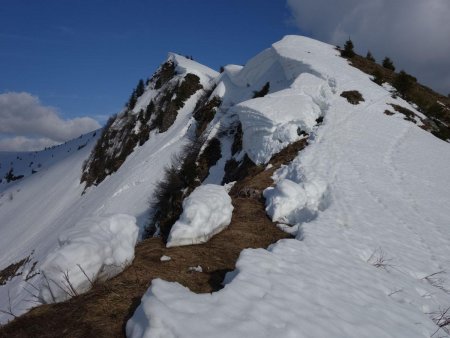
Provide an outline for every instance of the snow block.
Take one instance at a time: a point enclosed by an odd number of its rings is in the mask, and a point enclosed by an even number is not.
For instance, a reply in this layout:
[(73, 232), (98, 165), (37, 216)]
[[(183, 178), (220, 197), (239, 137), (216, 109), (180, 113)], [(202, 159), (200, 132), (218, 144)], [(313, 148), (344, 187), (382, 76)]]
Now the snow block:
[(327, 185), (323, 182), (297, 183), (289, 179), (283, 179), (274, 187), (270, 187), (265, 190), (263, 194), (266, 200), (266, 212), (271, 218), (273, 222), (279, 222), (292, 225), (299, 224), (313, 220), (317, 215), (318, 211), (323, 209), (327, 194)]
[(205, 243), (213, 236), (227, 227), (231, 222), (233, 207), (230, 198), (225, 187), (219, 185), (209, 184), (198, 186), (183, 202), (183, 212), (179, 219), (173, 226), (169, 235), (167, 246), (168, 247)]
[(75, 225), (73, 230), (67, 232), (59, 237), (59, 248), (47, 256), (41, 267), (41, 273), (43, 279), (39, 295), (40, 300), (44, 303), (50, 303), (63, 301), (90, 289), (94, 281), (108, 279), (120, 273), (134, 258), (134, 249), (138, 235), (138, 230), (135, 217), (123, 214), (116, 214), (106, 217), (98, 217), (86, 218)]

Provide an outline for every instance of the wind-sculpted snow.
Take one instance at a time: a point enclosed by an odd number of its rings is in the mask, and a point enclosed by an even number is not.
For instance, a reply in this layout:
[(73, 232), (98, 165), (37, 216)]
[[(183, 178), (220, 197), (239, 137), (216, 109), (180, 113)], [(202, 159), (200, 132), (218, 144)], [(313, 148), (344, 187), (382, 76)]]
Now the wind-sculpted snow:
[[(296, 226), (298, 239), (282, 240), (268, 249), (249, 249), (242, 252), (233, 273), (227, 274), (225, 288), (215, 293), (198, 295), (177, 284), (155, 279), (126, 328), (128, 337), (415, 337), (448, 336), (445, 330), (434, 324), (450, 305), (450, 207), (450, 170), (450, 146), (399, 115), (387, 116), (384, 111), (397, 104), (421, 116), (410, 104), (392, 95), (387, 88), (376, 85), (369, 76), (351, 67), (333, 47), (307, 38), (288, 36), (258, 57), (264, 64), (261, 74), (252, 60), (243, 68), (225, 68), (221, 90), (226, 104), (240, 103), (236, 111), (243, 123), (244, 139), (250, 138), (245, 147), (248, 154), (261, 163), (271, 156), (278, 131), (276, 122), (284, 114), (270, 115), (281, 107), (289, 107), (282, 111), (290, 116), (285, 121), (299, 117), (305, 127), (310, 127), (309, 144), (291, 163), (277, 171), (273, 177), (275, 186), (265, 192), (268, 213), (288, 230)], [(251, 93), (267, 81), (276, 84), (265, 98), (251, 100)], [(353, 105), (340, 95), (343, 91), (359, 91), (365, 102)], [(323, 113), (323, 124), (317, 128), (306, 122), (310, 114), (318, 116)], [(237, 86), (249, 82), (248, 95), (233, 96)], [(291, 94), (275, 103), (283, 85)], [(273, 65), (284, 71), (283, 75), (270, 73)], [(248, 122), (245, 128), (246, 119), (254, 117), (254, 127)], [(296, 101), (295, 92), (306, 99)], [(258, 138), (262, 149), (257, 149)]]
[(195, 189), (183, 202), (183, 212), (179, 219), (173, 226), (168, 238), (167, 247), (196, 244), (207, 242), (213, 236), (221, 231), (229, 225), (231, 221), (233, 208), (231, 200), (225, 187), (212, 184), (206, 184)]
[[(292, 88), (281, 90), (267, 96), (246, 101), (234, 107), (232, 111), (237, 113), (242, 124), (243, 132), (243, 148), (252, 161), (258, 164), (264, 164), (268, 162), (273, 154), (277, 153), (288, 145), (300, 139), (304, 134), (311, 133), (316, 124), (316, 120), (325, 114), (327, 107), (324, 103), (331, 94), (331, 89), (326, 81), (307, 73), (299, 76)], [(310, 89), (314, 88), (315, 92)]]
[(273, 221), (285, 224), (294, 225), (311, 221), (316, 217), (319, 211), (323, 211), (327, 204), (327, 194), (328, 196), (327, 186), (324, 182), (298, 183), (286, 178), (278, 183), (274, 188), (267, 188), (264, 192), (264, 196), (266, 200), (266, 211)]
[(94, 217), (85, 219), (76, 224), (74, 228), (59, 236), (59, 248), (46, 257), (40, 269), (44, 278), (40, 287), (39, 299), (46, 303), (58, 302), (66, 300), (71, 297), (82, 293), (90, 289), (96, 281), (113, 277), (122, 271), (134, 259), (134, 249), (138, 235), (138, 228), (136, 224), (136, 218), (125, 214), (118, 214), (107, 217)]

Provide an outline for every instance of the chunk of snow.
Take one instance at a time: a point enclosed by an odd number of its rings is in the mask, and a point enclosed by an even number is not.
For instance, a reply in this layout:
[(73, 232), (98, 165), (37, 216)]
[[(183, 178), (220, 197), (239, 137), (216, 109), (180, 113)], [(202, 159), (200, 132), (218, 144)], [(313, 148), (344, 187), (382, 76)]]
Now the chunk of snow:
[(116, 214), (108, 217), (94, 217), (85, 219), (76, 225), (75, 229), (67, 232), (59, 237), (59, 248), (54, 252), (48, 255), (40, 269), (44, 279), (40, 289), (39, 297), (43, 302), (48, 303), (63, 301), (73, 296), (84, 292), (90, 289), (92, 282), (113, 277), (122, 271), (134, 258), (134, 249), (138, 235), (138, 230), (135, 217), (123, 214)]
[(233, 207), (229, 196), (225, 187), (219, 185), (209, 184), (198, 186), (183, 202), (183, 212), (179, 219), (173, 226), (168, 238), (167, 247), (205, 243), (213, 236), (221, 231), (230, 224), (232, 215)]
[(233, 113), (237, 113), (242, 124), (243, 136), (243, 148), (253, 162), (257, 164), (266, 164), (273, 155), (292, 143), (302, 138), (304, 132), (310, 133), (317, 124), (316, 120), (323, 115), (328, 107), (328, 101), (331, 94), (331, 89), (328, 82), (310, 74), (302, 74), (297, 81), (293, 84), (293, 88), (282, 90), (264, 97), (245, 101), (232, 108)]
[(305, 130), (310, 131), (315, 124), (315, 120), (320, 114), (320, 110), (317, 108), (309, 97), (298, 95), (300, 96), (284, 97), (285, 96), (259, 98), (247, 101), (235, 107), (234, 111), (238, 113), (242, 125), (243, 133), (243, 148), (253, 162), (258, 164), (267, 163), (270, 159), (272, 155), (278, 152), (286, 146), (300, 138), (299, 130)]
[(203, 272), (203, 270), (201, 266), (199, 265), (195, 267), (190, 267), (189, 266), (188, 271), (197, 272)]
[(162, 257), (161, 255), (160, 261), (162, 262), (166, 262), (171, 260), (171, 257), (169, 256), (163, 255)]
[(266, 212), (271, 218), (273, 222), (280, 222), (292, 225), (299, 224), (309, 221), (316, 217), (318, 211), (324, 208), (328, 196), (327, 185), (323, 182), (319, 182), (297, 183), (289, 179), (283, 179), (277, 183), (276, 187), (270, 187), (265, 190), (263, 194), (266, 200)]

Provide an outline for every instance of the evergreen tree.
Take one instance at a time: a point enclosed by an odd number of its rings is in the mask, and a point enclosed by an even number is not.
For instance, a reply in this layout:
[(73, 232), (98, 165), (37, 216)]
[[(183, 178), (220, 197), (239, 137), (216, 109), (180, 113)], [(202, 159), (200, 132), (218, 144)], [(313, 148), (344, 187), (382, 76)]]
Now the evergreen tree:
[(136, 91), (136, 96), (139, 97), (144, 93), (145, 89), (144, 81), (141, 79), (140, 79), (136, 88), (135, 93)]
[(375, 59), (372, 55), (370, 51), (370, 50), (367, 52), (366, 59), (372, 62), (375, 62)]
[(131, 95), (128, 101), (127, 106), (128, 109), (131, 110), (135, 107), (137, 101), (137, 97), (136, 90), (134, 90)]
[(374, 71), (372, 75), (374, 76), (373, 81), (379, 85), (382, 85), (383, 81), (384, 83), (383, 75), (380, 70), (379, 71), (378, 69)]
[(382, 66), (387, 69), (394, 71), (395, 71), (395, 67), (392, 60), (388, 57), (385, 57), (385, 58), (382, 63)]
[(348, 58), (351, 58), (355, 55), (353, 42), (352, 42), (350, 38), (345, 42), (344, 48), (341, 52), (341, 56)]
[(406, 95), (413, 85), (417, 80), (416, 78), (408, 74), (404, 71), (402, 70), (395, 78), (393, 82), (393, 85), (401, 95)]
[(9, 168), (11, 169), (6, 173), (4, 178), (5, 178), (7, 183), (11, 182), (12, 180), (13, 182), (15, 177), (13, 172), (13, 168)]

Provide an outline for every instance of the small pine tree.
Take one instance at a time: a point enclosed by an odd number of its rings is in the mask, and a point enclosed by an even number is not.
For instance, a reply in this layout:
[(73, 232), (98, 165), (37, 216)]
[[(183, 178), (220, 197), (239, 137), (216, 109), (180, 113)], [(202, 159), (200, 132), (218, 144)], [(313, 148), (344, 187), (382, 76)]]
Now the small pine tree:
[(370, 50), (367, 52), (366, 59), (372, 62), (375, 62), (375, 59), (371, 53)]
[(383, 76), (383, 75), (380, 70), (379, 71), (378, 69), (374, 71), (372, 75), (373, 75), (373, 81), (379, 85), (381, 86), (384, 81)]
[(385, 57), (385, 58), (382, 63), (382, 66), (387, 69), (394, 71), (395, 71), (395, 67), (392, 60), (388, 57)]
[(15, 175), (14, 177), (13, 168), (9, 168), (11, 169), (6, 173), (4, 177), (7, 183), (12, 182), (10, 181), (14, 181)]
[(404, 71), (402, 70), (395, 78), (393, 82), (393, 86), (397, 89), (398, 93), (402, 95), (406, 95), (413, 85), (417, 80), (416, 78), (408, 74)]
[(135, 106), (137, 101), (137, 97), (136, 90), (134, 90), (131, 95), (126, 105), (129, 110), (132, 110)]
[(144, 93), (145, 89), (144, 81), (141, 79), (140, 79), (136, 88), (136, 93), (137, 97), (139, 97)]
[(353, 42), (352, 42), (350, 38), (346, 41), (344, 48), (341, 52), (341, 55), (342, 57), (351, 58), (355, 55)]

